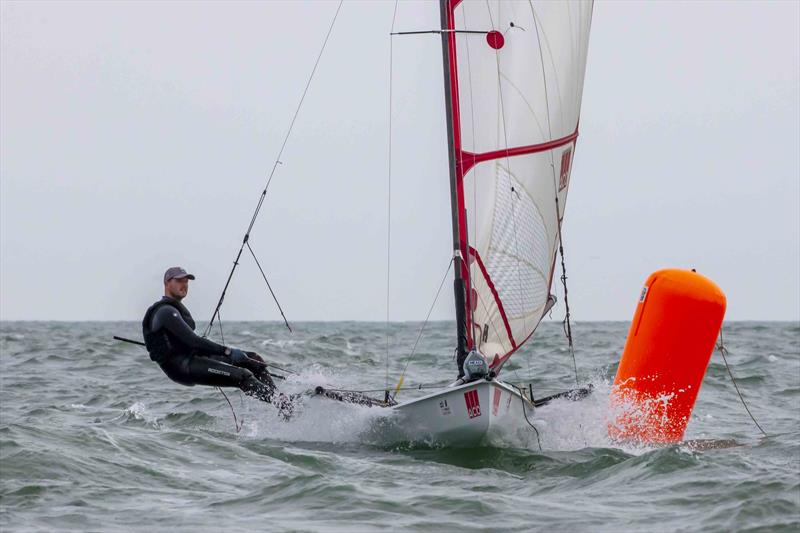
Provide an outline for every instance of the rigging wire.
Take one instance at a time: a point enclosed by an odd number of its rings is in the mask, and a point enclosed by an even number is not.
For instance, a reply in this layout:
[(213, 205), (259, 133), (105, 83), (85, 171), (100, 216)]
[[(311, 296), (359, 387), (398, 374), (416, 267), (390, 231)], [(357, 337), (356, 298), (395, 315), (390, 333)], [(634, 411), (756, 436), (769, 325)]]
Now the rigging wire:
[[(249, 242), (247, 242), (247, 247), (251, 254), (268, 288), (270, 293), (278, 308), (286, 326), (291, 333), (293, 331), (276, 296), (268, 280), (260, 263)], [(220, 318), (220, 325), (221, 323), (221, 316)]]
[(217, 305), (203, 336), (207, 336), (219, 314), (220, 309), (244, 248), (248, 241), (252, 230), (264, 202), (268, 190), (277, 168), (281, 163), (280, 159), (290, 136), (321, 59), (344, 1), (340, 0), (322, 45), (293, 116), (277, 156), (268, 177), (267, 182), (260, 196), (248, 226), (228, 277), (222, 291)]
[(450, 33), (457, 34), (486, 34), (490, 31), (482, 30), (468, 30), (446, 29), (439, 29), (437, 30), (407, 31), (401, 32), (395, 32), (391, 35), (407, 35), (430, 34), (446, 34)]
[(225, 343), (224, 334), (222, 326), (221, 312), (219, 315), (220, 319), (219, 318), (218, 324), (221, 340), (222, 344), (224, 345)]
[(720, 328), (719, 343), (716, 348), (722, 356), (725, 366), (741, 402), (746, 411), (756, 426), (765, 437), (770, 437), (768, 435), (757, 421), (751, 412), (739, 388), (736, 380), (727, 361), (726, 355), (728, 351), (723, 342), (723, 337), (722, 328)]
[(391, 257), (391, 211), (392, 159), (392, 114), (393, 92), (393, 38), (399, 0), (395, 0), (392, 21), (389, 38), (389, 65), (388, 82), (389, 86), (388, 97), (388, 137), (387, 200), (387, 252), (386, 259), (387, 263), (386, 274), (386, 321), (385, 325), (386, 337), (385, 389), (388, 395), (389, 381), (389, 357), (390, 335), (389, 323), (390, 319), (390, 291)]
[(405, 363), (393, 395), (391, 399), (394, 399), (399, 391), (402, 387), (407, 369), (415, 354), (419, 342), (440, 294), (454, 261), (455, 257), (453, 256), (450, 260), (447, 268), (425, 319), (423, 323), (410, 353)]

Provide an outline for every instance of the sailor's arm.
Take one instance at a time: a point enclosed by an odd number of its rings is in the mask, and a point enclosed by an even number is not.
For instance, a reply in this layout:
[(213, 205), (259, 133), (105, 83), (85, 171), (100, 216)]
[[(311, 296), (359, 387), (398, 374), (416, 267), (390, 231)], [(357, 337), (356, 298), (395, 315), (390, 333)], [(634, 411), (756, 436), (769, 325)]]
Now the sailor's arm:
[(164, 305), (157, 310), (152, 320), (152, 331), (158, 331), (164, 328), (177, 337), (183, 343), (193, 349), (202, 352), (212, 354), (224, 354), (227, 348), (224, 346), (202, 337), (196, 334), (180, 315), (180, 313), (171, 306)]

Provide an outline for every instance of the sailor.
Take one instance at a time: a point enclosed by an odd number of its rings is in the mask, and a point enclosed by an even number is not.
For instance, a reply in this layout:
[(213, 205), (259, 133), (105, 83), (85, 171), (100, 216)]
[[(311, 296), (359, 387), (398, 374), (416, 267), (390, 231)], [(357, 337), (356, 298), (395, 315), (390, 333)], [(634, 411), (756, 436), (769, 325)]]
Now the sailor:
[(201, 385), (223, 387), (235, 387), (265, 402), (271, 402), (275, 388), (273, 381), (262, 358), (257, 353), (224, 346), (197, 335), (194, 330), (196, 325), (189, 311), (182, 303), (188, 292), (189, 281), (196, 277), (180, 267), (171, 267), (164, 273), (164, 296), (147, 310), (142, 323), (145, 344), (152, 360), (158, 363), (166, 375), (175, 382), (188, 386)]

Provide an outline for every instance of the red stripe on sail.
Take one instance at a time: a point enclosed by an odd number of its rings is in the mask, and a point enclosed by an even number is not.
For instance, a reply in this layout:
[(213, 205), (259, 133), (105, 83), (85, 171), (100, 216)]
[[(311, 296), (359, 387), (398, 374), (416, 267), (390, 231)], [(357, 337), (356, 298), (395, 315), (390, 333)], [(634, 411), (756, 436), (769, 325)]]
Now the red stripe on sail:
[(518, 345), (513, 349), (503, 356), (493, 361), (490, 365), (490, 369), (499, 372), (499, 368), (520, 348), (526, 343), (535, 332), (535, 327), (534, 330)]
[(472, 167), (481, 162), (505, 158), (542, 152), (557, 148), (571, 143), (577, 139), (578, 135), (578, 128), (576, 127), (575, 131), (571, 134), (561, 138), (542, 143), (531, 145), (491, 151), (478, 154), (462, 150), (460, 159), (462, 176), (466, 174)]
[(512, 345), (512, 349), (516, 349), (517, 347), (511, 331), (510, 324), (503, 306), (502, 302), (491, 278), (488, 273), (478, 252), (473, 247), (469, 247), (470, 254), (475, 258), (481, 272), (493, 296), (504, 325), (506, 330), (507, 335)]

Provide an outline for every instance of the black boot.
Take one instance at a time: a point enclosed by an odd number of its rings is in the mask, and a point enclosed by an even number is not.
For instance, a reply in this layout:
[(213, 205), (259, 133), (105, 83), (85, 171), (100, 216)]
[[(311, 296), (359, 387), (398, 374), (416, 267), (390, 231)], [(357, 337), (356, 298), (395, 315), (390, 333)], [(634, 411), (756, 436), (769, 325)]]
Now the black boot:
[(244, 393), (267, 403), (272, 403), (275, 387), (271, 380), (267, 384), (251, 375), (239, 386)]

